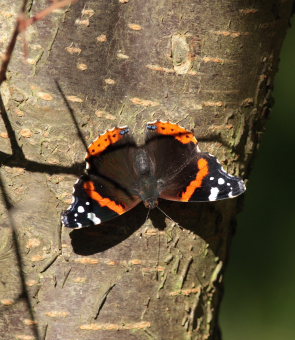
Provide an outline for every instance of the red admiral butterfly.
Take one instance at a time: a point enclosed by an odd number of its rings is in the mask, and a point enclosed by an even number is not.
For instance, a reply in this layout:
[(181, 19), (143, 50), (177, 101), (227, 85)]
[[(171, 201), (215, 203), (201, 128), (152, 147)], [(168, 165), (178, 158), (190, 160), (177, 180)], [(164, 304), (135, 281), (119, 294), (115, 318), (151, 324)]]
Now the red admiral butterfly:
[(86, 173), (80, 177), (74, 186), (73, 203), (63, 215), (62, 219), (65, 227), (76, 228), (85, 227), (102, 223), (126, 212), (142, 201), (147, 208), (151, 209), (157, 207), (159, 198), (180, 202), (215, 201), (234, 197), (242, 194), (245, 190), (244, 182), (239, 178), (228, 174), (222, 167), (217, 159), (209, 153), (201, 152), (197, 145), (197, 141), (193, 133), (176, 124), (165, 122), (158, 121), (147, 124), (147, 132), (144, 146), (137, 146), (127, 127), (119, 127), (107, 131), (96, 139), (88, 148), (88, 152), (86, 156)]

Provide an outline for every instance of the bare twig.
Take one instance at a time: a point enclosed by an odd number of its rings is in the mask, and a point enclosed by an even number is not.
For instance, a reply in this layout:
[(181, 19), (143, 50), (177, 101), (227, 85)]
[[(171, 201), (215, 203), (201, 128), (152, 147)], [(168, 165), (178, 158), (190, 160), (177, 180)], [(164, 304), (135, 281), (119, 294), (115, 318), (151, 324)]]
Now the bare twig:
[(54, 1), (51, 6), (50, 6), (39, 12), (34, 16), (32, 18), (24, 19), (20, 27), (20, 31), (25, 30), (31, 25), (37, 21), (43, 20), (43, 19), (54, 11), (54, 10), (65, 7), (74, 3), (78, 1), (79, 0), (62, 0), (60, 1)]
[(39, 12), (31, 18), (27, 18), (25, 14), (26, 4), (27, 6), (27, 0), (24, 0), (20, 13), (18, 17), (17, 22), (8, 46), (4, 55), (1, 66), (0, 71), (0, 86), (6, 79), (6, 74), (8, 66), (12, 56), (19, 33), (24, 32), (29, 26), (38, 21), (43, 20), (47, 16), (57, 9), (58, 9), (72, 4), (80, 0), (68, 0), (54, 1), (50, 6)]
[[(6, 80), (6, 73), (12, 54), (13, 50), (14, 50), (18, 34), (19, 34), (19, 22), (17, 22), (12, 37), (8, 46), (5, 54), (3, 58), (2, 57), (2, 62), (0, 70), (0, 84), (1, 86), (2, 82)], [(21, 9), (21, 13), (24, 13), (27, 5), (28, 0), (23, 0), (23, 4)]]

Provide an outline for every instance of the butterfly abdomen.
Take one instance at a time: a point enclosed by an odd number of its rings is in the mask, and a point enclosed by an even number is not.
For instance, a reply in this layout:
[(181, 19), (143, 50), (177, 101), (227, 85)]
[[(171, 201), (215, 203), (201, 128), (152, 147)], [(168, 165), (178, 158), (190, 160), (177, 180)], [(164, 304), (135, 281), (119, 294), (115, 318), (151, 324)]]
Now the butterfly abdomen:
[(156, 179), (154, 175), (154, 170), (153, 165), (149, 156), (146, 150), (142, 148), (138, 148), (135, 157), (134, 168), (135, 172), (138, 176), (138, 194), (141, 198), (147, 208), (155, 208), (157, 205), (157, 201), (159, 194), (157, 187), (157, 183)]

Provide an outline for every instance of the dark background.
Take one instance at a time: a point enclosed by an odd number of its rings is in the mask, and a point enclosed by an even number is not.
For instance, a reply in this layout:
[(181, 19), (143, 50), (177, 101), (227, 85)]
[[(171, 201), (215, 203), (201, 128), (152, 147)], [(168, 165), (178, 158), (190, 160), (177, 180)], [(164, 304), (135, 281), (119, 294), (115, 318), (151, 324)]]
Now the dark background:
[(221, 324), (224, 340), (295, 340), (295, 334), (295, 222), (295, 64), (295, 21), (293, 17), (293, 27), (289, 29), (282, 51), (278, 74), (275, 79), (275, 86), (274, 90), (275, 104), (259, 149), (250, 178), (247, 185), (247, 192), (243, 212), (239, 215), (237, 231), (232, 244), (229, 263), (226, 271), (225, 282), (225, 293), (221, 310)]

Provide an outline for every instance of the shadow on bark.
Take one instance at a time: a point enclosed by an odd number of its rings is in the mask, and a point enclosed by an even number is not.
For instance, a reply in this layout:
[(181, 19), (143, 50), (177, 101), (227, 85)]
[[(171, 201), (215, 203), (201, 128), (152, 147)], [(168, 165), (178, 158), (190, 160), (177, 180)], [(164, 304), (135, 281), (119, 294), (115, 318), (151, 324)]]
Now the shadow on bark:
[[(91, 255), (105, 251), (120, 243), (129, 237), (141, 227), (145, 223), (148, 211), (143, 204), (140, 204), (128, 212), (110, 221), (104, 223), (98, 227), (91, 227), (73, 230), (70, 234), (73, 250), (76, 254), (83, 255)], [(219, 211), (223, 209), (220, 206), (224, 202), (202, 203), (183, 203), (160, 200), (160, 208), (170, 217), (173, 222), (177, 223), (180, 227), (191, 231), (203, 239), (217, 257), (218, 251), (218, 245), (219, 235), (224, 231), (218, 230), (218, 226), (220, 226), (222, 215)], [(154, 227), (159, 230), (163, 230), (167, 227), (166, 216), (160, 211), (155, 209), (150, 211), (148, 218), (150, 219)], [(210, 228), (204, 227), (212, 217), (213, 214), (215, 223)], [(217, 205), (220, 207), (217, 209)]]
[[(51, 174), (67, 174), (80, 175), (82, 172), (84, 167), (84, 163), (75, 163), (71, 166), (67, 166), (46, 164), (26, 159), (22, 149), (18, 143), (16, 135), (3, 102), (1, 95), (0, 98), (0, 112), (10, 142), (12, 153), (8, 154), (4, 152), (0, 152), (0, 167), (4, 165), (10, 167), (15, 167), (22, 168), (28, 171)], [(16, 260), (20, 278), (21, 286), (21, 292), (17, 300), (24, 299), (26, 303), (30, 318), (33, 322), (31, 326), (31, 329), (35, 339), (40, 340), (41, 339), (35, 319), (31, 301), (25, 282), (25, 277), (23, 269), (24, 267), (20, 245), (18, 241), (16, 226), (12, 215), (13, 205), (11, 202), (0, 172), (0, 187), (2, 199), (6, 210), (12, 234), (12, 240), (15, 252)], [(71, 116), (79, 138), (86, 149), (87, 149), (85, 140), (80, 130), (76, 119), (74, 113), (64, 95), (57, 81), (56, 83), (59, 91), (66, 105)]]
[(148, 210), (141, 204), (128, 212), (108, 222), (104, 223), (98, 227), (92, 227), (81, 229), (73, 230), (70, 234), (72, 245), (74, 252), (80, 255), (90, 255), (102, 252), (120, 243), (126, 239), (142, 226), (145, 223)]
[[(27, 307), (31, 320), (35, 321), (34, 313), (31, 302), (25, 282), (25, 276), (22, 268), (24, 267), (19, 243), (17, 237), (16, 231), (16, 227), (11, 212), (14, 207), (10, 201), (9, 197), (6, 190), (1, 174), (0, 175), (0, 187), (2, 199), (6, 209), (12, 234), (12, 239), (14, 247), (16, 257), (17, 265), (18, 266), (21, 285), (21, 292), (17, 300), (24, 299), (27, 305)], [(30, 326), (36, 340), (41, 340), (38, 329), (35, 323)]]

